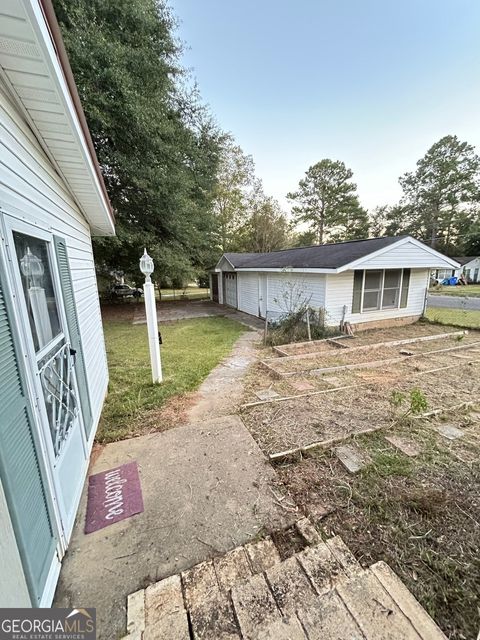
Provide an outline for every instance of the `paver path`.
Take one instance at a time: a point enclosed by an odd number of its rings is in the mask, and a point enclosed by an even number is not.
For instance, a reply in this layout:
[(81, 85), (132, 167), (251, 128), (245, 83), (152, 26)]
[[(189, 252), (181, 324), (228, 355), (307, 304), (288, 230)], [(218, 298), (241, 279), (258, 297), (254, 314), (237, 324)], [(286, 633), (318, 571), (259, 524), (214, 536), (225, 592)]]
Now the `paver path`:
[(387, 564), (380, 561), (364, 571), (338, 535), (324, 542), (306, 518), (295, 525), (303, 540), (303, 549), (282, 560), (271, 538), (237, 548), (222, 558), (204, 562), (183, 573), (171, 577), (131, 594), (128, 604), (127, 640), (347, 640), (446, 640), (445, 636)]

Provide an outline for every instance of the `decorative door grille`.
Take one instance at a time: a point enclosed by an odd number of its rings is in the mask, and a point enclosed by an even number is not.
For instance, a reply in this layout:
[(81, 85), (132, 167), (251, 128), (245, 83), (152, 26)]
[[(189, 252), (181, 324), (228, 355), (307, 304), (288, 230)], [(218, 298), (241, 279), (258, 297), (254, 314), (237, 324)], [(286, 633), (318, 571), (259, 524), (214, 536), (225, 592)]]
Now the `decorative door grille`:
[(73, 385), (73, 361), (70, 351), (70, 345), (65, 343), (47, 360), (40, 366), (39, 373), (46, 405), (50, 429), (55, 455), (58, 456), (72, 426), (78, 415), (78, 404)]

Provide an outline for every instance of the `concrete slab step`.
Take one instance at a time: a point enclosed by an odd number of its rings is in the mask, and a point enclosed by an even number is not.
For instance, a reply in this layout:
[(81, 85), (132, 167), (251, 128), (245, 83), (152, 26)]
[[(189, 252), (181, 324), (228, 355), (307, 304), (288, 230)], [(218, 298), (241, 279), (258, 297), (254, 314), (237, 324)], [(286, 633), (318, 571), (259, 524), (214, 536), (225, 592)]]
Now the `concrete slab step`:
[(246, 544), (244, 548), (248, 557), (252, 571), (254, 574), (263, 572), (281, 561), (278, 550), (270, 537), (265, 538), (255, 542)]
[(143, 635), (143, 640), (190, 640), (190, 635), (187, 614), (184, 604), (181, 583), (179, 575), (174, 575), (148, 587), (145, 591), (145, 629)]
[(302, 567), (297, 560), (295, 556), (293, 556), (274, 566), (266, 572), (267, 582), (273, 594), (277, 605), (284, 616), (294, 615), (301, 602), (306, 607), (313, 606), (318, 597), (311, 583)]
[(347, 574), (343, 569), (341, 564), (332, 553), (328, 546), (323, 542), (314, 546), (305, 549), (296, 556), (298, 561), (304, 570), (319, 596), (331, 590), (341, 581), (347, 579)]

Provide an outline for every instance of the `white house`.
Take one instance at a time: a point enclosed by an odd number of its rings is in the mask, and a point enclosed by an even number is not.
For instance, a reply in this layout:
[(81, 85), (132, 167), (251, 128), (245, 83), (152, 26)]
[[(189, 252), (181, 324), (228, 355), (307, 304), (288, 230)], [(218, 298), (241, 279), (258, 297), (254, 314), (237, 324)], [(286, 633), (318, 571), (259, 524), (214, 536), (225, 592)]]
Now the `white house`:
[(0, 607), (50, 606), (62, 560), (69, 541), (86, 473), (92, 444), (107, 388), (108, 375), (90, 235), (114, 235), (114, 220), (50, 0), (6, 0), (2, 3), (0, 25), (0, 502)]
[(458, 262), (461, 265), (460, 268), (455, 271), (455, 276), (459, 277), (463, 274), (468, 282), (476, 283), (480, 283), (480, 257), (468, 256), (470, 257), (454, 257), (454, 260)]
[(217, 291), (218, 302), (256, 316), (274, 318), (286, 312), (286, 298), (306, 299), (311, 307), (324, 309), (327, 325), (338, 325), (344, 320), (358, 329), (413, 322), (423, 314), (431, 269), (458, 268), (458, 263), (409, 236), (361, 240), (263, 253), (226, 253), (220, 259), (212, 276), (212, 291)]

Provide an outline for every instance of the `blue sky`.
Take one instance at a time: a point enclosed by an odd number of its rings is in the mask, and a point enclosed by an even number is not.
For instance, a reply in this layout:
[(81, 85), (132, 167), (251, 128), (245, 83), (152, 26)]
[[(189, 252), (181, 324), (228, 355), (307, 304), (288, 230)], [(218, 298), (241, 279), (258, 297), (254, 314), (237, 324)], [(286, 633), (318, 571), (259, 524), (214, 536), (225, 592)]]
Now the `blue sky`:
[(178, 35), (188, 46), (182, 62), (192, 69), (202, 95), (224, 130), (231, 131), (246, 153), (252, 154), (266, 191), (287, 207), (286, 192), (295, 189), (307, 167), (325, 157), (342, 160), (353, 170), (362, 204), (367, 207), (396, 203), (401, 193), (397, 177), (411, 169), (431, 144), (444, 135), (454, 133), (480, 148), (480, 1), (476, 0), (300, 0), (291, 3), (280, 0), (171, 0), (171, 5), (180, 21)]

